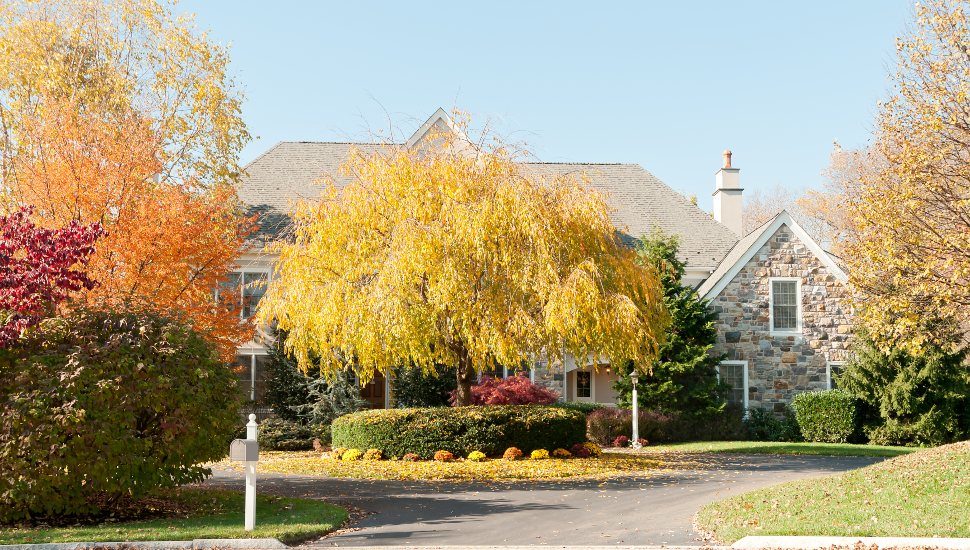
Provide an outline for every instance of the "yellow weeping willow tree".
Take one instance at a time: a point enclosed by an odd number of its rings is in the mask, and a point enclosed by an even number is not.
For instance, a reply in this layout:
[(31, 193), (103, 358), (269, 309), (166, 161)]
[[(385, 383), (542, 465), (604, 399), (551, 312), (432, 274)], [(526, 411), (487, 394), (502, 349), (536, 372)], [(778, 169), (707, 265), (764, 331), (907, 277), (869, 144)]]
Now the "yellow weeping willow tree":
[(565, 177), (547, 180), (530, 175), (514, 162), (511, 150), (503, 145), (476, 149), (456, 133), (436, 136), (432, 146), (419, 149), (391, 148), (379, 154), (354, 153), (343, 168), (353, 182), (339, 190), (330, 184), (320, 201), (300, 204), (295, 214), (295, 240), (279, 246), (280, 257), (274, 282), (260, 304), (260, 317), (288, 333), (285, 348), (294, 354), (303, 369), (318, 368), (327, 375), (350, 365), (364, 381), (396, 366), (410, 364), (432, 373), (438, 364), (457, 367), (458, 404), (469, 404), (476, 371), (495, 365), (517, 365), (543, 354), (553, 360), (567, 354), (650, 365), (668, 323), (657, 274), (635, 264), (635, 253), (620, 241), (603, 198), (579, 179)]

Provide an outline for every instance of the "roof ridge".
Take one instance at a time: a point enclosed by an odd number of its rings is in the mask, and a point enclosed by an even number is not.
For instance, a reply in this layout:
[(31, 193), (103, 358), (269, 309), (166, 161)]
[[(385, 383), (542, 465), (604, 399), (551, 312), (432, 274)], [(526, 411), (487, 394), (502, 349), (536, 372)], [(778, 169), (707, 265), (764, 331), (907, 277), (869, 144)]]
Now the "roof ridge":
[(517, 164), (544, 165), (572, 165), (595, 166), (641, 166), (636, 163), (612, 162), (580, 162), (558, 161), (524, 161)]

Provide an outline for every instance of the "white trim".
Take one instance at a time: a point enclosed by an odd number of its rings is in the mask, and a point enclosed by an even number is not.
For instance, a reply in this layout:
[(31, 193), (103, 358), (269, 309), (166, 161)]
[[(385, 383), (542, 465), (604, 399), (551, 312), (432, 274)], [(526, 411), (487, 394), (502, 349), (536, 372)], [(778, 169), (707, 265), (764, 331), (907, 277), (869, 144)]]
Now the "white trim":
[(415, 146), (439, 120), (444, 122), (447, 126), (461, 138), (467, 142), (467, 137), (455, 124), (451, 117), (443, 109), (439, 107), (411, 136), (407, 141), (404, 146), (409, 149)]
[[(768, 277), (769, 313), (769, 336), (783, 336), (800, 335), (803, 329), (802, 316), (802, 280), (798, 277)], [(775, 281), (780, 282), (796, 282), (796, 326), (794, 329), (782, 330), (775, 330), (774, 326), (773, 307), (774, 298), (773, 285)]]
[[(596, 396), (595, 387), (595, 370), (585, 369), (577, 369), (573, 378), (573, 382), (572, 386), (574, 397), (573, 395), (573, 400), (577, 402), (582, 402), (595, 403), (595, 394)], [(590, 375), (590, 396), (580, 398), (578, 395), (578, 375), (581, 371)]]
[[(743, 368), (743, 390), (742, 394), (743, 398), (743, 406), (746, 416), (749, 405), (749, 384), (748, 365), (748, 361), (744, 360), (726, 360), (720, 362), (719, 365), (741, 365)], [(718, 368), (716, 371), (718, 381), (720, 381), (720, 371)]]
[(826, 389), (830, 390), (833, 389), (832, 382), (832, 366), (844, 366), (846, 363), (846, 361), (832, 361), (826, 360)]
[(255, 398), (256, 366), (256, 356), (265, 356), (269, 355), (266, 349), (259, 350), (261, 349), (252, 348), (244, 351), (241, 349), (236, 351), (236, 356), (250, 356), (250, 377), (249, 400), (254, 402)]
[(822, 249), (794, 220), (787, 211), (781, 211), (731, 268), (718, 279), (704, 295), (704, 299), (712, 299), (722, 292), (727, 285), (735, 278), (740, 271), (782, 226), (787, 226), (802, 243), (814, 254), (837, 279), (844, 283), (848, 283), (848, 277), (829, 254)]

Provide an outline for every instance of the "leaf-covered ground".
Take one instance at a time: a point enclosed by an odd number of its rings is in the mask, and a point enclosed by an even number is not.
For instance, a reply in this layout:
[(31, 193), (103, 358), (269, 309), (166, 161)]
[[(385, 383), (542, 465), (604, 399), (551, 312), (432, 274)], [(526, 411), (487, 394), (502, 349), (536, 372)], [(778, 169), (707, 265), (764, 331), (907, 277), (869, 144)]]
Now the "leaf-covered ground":
[(707, 506), (698, 515), (698, 525), (713, 534), (717, 540), (729, 544), (747, 535), (805, 535), (951, 537), (970, 537), (970, 441), (917, 452), (835, 476), (796, 481), (748, 493)]
[(652, 445), (648, 448), (652, 452), (699, 453), (733, 453), (756, 454), (801, 455), (836, 456), (858, 456), (891, 457), (907, 454), (919, 450), (915, 448), (840, 443), (782, 442), (752, 441), (714, 441), (710, 442), (695, 442)]
[[(690, 467), (691, 462), (682, 457), (661, 459), (653, 455), (641, 455), (606, 453), (601, 458), (569, 459), (517, 460), (490, 459), (484, 462), (461, 461), (447, 462), (424, 461), (412, 462), (397, 460), (365, 461), (345, 461), (332, 459), (315, 452), (271, 452), (260, 454), (259, 470), (264, 472), (366, 479), (413, 480), (543, 480), (573, 478), (602, 478), (623, 475), (645, 475), (666, 469)], [(213, 466), (241, 471), (241, 464), (224, 461)]]
[(113, 521), (109, 518), (91, 525), (18, 527), (0, 526), (0, 544), (26, 544), (87, 541), (95, 542), (110, 541), (192, 540), (198, 538), (276, 538), (289, 545), (320, 536), (338, 528), (347, 520), (348, 514), (344, 508), (323, 502), (303, 499), (277, 497), (261, 494), (257, 495), (257, 523), (254, 531), (245, 531), (243, 527), (244, 497), (243, 493), (214, 489), (182, 488), (162, 493), (161, 498), (171, 512), (155, 519), (136, 521)]

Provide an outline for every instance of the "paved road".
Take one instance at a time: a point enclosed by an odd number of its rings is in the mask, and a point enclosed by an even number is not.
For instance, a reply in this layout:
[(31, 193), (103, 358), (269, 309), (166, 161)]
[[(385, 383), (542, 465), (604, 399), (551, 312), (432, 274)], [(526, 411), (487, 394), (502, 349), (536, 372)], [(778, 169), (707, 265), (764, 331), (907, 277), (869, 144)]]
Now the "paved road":
[[(605, 481), (580, 481), (500, 483), (462, 483), (375, 481), (261, 474), (257, 490), (281, 495), (315, 498), (352, 505), (374, 513), (356, 522), (356, 528), (310, 543), (315, 546), (454, 545), (554, 545), (585, 546), (618, 545), (694, 545), (702, 542), (692, 527), (692, 516), (705, 504), (757, 488), (795, 479), (824, 475), (862, 467), (880, 459), (851, 457), (806, 457), (724, 454), (705, 456), (705, 469), (662, 472), (640, 478), (621, 478)], [(206, 484), (242, 489), (243, 481), (240, 473), (219, 471)]]

